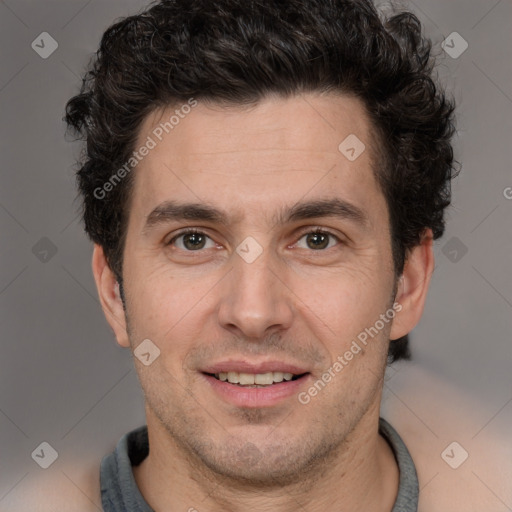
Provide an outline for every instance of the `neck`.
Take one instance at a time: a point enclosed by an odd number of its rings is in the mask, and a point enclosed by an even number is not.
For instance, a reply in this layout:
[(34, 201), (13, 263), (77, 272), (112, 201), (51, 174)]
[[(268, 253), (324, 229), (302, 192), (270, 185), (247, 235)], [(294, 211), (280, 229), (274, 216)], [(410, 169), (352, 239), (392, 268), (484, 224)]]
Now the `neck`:
[(232, 481), (223, 475), (217, 475), (208, 469), (196, 458), (176, 444), (160, 421), (147, 409), (148, 436), (151, 449), (147, 458), (138, 466), (133, 468), (136, 481), (142, 494), (155, 512), (193, 510), (200, 512), (216, 510), (228, 510), (233, 512), (273, 510), (277, 512), (291, 512), (301, 508), (313, 512), (329, 510), (352, 512), (359, 510), (370, 510), (378, 512), (390, 512), (396, 499), (399, 479), (398, 467), (392, 451), (387, 443), (378, 433), (378, 407), (373, 407), (360, 421), (341, 446), (326, 459), (320, 461), (305, 475), (301, 475), (293, 484), (267, 487), (239, 481)]

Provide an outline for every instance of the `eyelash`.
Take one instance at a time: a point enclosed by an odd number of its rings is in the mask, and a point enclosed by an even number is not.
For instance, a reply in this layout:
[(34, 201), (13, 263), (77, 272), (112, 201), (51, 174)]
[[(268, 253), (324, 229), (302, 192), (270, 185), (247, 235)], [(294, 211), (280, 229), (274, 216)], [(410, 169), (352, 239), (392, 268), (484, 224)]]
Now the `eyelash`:
[[(298, 240), (302, 239), (305, 235), (312, 234), (323, 234), (335, 239), (338, 244), (343, 244), (343, 242), (338, 236), (331, 232), (322, 228), (318, 227), (309, 228), (307, 231), (302, 231), (298, 239)], [(195, 228), (188, 228), (176, 234), (170, 241), (166, 243), (167, 247), (173, 245), (177, 239), (183, 236), (191, 234), (196, 234), (204, 236), (212, 240), (206, 233)], [(310, 250), (313, 252), (324, 252), (328, 249), (319, 249), (318, 251)], [(201, 252), (201, 249), (195, 251), (185, 251), (190, 253)]]

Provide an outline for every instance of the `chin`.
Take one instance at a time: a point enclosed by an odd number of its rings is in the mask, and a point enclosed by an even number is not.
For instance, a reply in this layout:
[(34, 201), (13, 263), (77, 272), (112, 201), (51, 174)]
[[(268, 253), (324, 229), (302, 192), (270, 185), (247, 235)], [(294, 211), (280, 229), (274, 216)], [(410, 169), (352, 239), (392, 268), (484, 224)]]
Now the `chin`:
[(311, 481), (317, 480), (322, 475), (319, 466), (325, 465), (326, 460), (337, 451), (334, 445), (325, 441), (315, 442), (309, 437), (305, 439), (293, 438), (283, 436), (286, 440), (269, 443), (265, 443), (265, 437), (260, 443), (252, 437), (254, 442), (239, 440), (235, 443), (227, 441), (220, 446), (215, 443), (193, 447), (194, 452), (204, 466), (217, 475), (231, 480), (233, 484), (241, 486), (262, 487), (269, 488), (290, 485), (309, 476)]

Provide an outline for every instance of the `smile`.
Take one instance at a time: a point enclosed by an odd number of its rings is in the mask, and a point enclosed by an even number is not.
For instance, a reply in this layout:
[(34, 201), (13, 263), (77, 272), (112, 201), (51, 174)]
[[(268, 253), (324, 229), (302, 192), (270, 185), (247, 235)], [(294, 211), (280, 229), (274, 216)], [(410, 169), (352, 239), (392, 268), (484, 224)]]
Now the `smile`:
[(276, 383), (280, 383), (284, 381), (290, 381), (298, 379), (303, 375), (286, 372), (270, 372), (254, 374), (242, 372), (229, 371), (231, 372), (221, 372), (214, 374), (215, 378), (221, 381), (240, 386), (249, 387), (265, 387)]
[(296, 373), (276, 371), (260, 373), (230, 371), (214, 373), (202, 372), (203, 377), (217, 398), (234, 406), (244, 408), (266, 408), (284, 404), (286, 400), (296, 396), (307, 387), (309, 381), (312, 377), (311, 373)]

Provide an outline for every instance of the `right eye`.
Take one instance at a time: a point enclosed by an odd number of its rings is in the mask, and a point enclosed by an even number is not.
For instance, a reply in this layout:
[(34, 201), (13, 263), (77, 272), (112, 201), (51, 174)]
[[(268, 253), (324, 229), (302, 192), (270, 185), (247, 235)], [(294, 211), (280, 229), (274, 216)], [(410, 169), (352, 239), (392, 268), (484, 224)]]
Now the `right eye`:
[[(194, 252), (203, 249), (213, 248), (215, 244), (209, 236), (202, 232), (195, 229), (190, 229), (190, 228), (177, 234), (166, 245), (173, 245), (179, 249), (189, 252)], [(210, 241), (211, 246), (207, 246), (208, 241)]]

